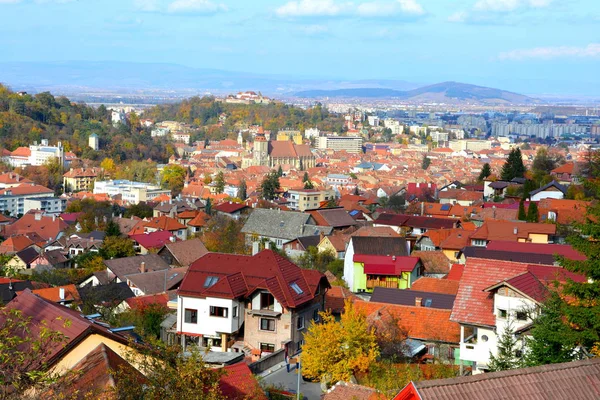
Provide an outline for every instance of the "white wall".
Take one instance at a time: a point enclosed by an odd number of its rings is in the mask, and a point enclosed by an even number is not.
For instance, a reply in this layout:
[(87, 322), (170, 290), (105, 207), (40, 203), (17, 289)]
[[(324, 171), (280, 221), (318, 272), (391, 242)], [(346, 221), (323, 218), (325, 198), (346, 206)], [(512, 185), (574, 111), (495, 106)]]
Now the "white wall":
[[(178, 315), (177, 324), (177, 331), (185, 333), (198, 334), (205, 336), (213, 336), (217, 337), (220, 333), (226, 333), (230, 334), (238, 331), (244, 321), (244, 304), (234, 300), (208, 297), (203, 299), (191, 297), (178, 296), (178, 306), (177, 311)], [(185, 322), (185, 309), (198, 309), (198, 319), (196, 324)], [(228, 309), (227, 318), (210, 316), (210, 306), (223, 307)], [(238, 317), (233, 319), (233, 307), (238, 306)]]
[[(271, 293), (267, 291), (256, 291), (251, 298), (252, 309), (255, 310), (260, 310), (260, 294), (263, 293)], [(278, 312), (283, 312), (283, 308), (281, 304), (275, 299), (274, 300), (274, 307), (273, 311)]]
[(564, 198), (564, 194), (560, 191), (543, 191), (538, 193), (537, 193), (533, 196), (531, 196), (531, 201), (539, 201), (543, 199), (549, 198), (558, 199), (562, 199)]
[(344, 263), (344, 270), (343, 279), (347, 284), (349, 288), (354, 288), (354, 266), (353, 257), (354, 255), (353, 242), (351, 239), (345, 252)]

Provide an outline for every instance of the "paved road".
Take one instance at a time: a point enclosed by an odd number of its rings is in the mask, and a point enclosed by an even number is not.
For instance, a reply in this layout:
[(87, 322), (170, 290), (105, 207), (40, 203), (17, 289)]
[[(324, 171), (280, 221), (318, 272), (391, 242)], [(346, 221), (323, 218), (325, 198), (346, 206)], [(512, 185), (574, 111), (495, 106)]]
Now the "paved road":
[[(296, 392), (297, 388), (298, 376), (294, 368), (288, 373), (284, 365), (283, 367), (267, 375), (263, 375), (262, 379), (265, 384), (270, 385), (274, 385), (288, 391)], [(322, 394), (319, 383), (304, 382), (301, 378), (300, 380), (300, 391), (306, 400), (319, 400)]]

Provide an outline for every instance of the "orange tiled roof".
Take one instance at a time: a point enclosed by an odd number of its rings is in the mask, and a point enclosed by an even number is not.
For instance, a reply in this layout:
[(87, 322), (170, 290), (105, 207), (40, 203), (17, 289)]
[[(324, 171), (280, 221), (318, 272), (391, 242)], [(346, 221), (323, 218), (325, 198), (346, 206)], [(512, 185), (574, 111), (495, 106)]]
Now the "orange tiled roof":
[[(47, 300), (55, 302), (60, 302), (61, 300), (72, 301), (80, 301), (79, 293), (75, 285), (71, 284), (70, 285), (32, 290), (33, 293)], [(64, 298), (60, 298), (60, 289), (63, 288), (65, 293)]]
[(410, 290), (438, 293), (456, 295), (458, 291), (459, 281), (455, 280), (441, 279), (430, 277), (421, 277), (414, 282), (411, 286)]

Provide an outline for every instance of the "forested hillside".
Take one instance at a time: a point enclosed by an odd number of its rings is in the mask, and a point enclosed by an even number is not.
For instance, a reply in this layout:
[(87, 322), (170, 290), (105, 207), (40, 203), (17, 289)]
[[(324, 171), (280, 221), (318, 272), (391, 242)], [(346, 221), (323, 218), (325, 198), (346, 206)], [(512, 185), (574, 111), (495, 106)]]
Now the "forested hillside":
[[(213, 97), (194, 97), (178, 103), (159, 105), (147, 110), (143, 116), (157, 121), (168, 120), (175, 120), (188, 123), (196, 127), (200, 128), (198, 134), (193, 138), (197, 140), (206, 137), (210, 139), (222, 139), (226, 137), (232, 138), (236, 136), (239, 129), (249, 125), (260, 125), (273, 132), (287, 128), (304, 130), (305, 128), (316, 127), (322, 130), (342, 132), (343, 126), (343, 117), (329, 112), (319, 104), (306, 110), (281, 103), (263, 104), (232, 104), (220, 102)], [(218, 126), (219, 116), (224, 113), (227, 118), (222, 126)]]

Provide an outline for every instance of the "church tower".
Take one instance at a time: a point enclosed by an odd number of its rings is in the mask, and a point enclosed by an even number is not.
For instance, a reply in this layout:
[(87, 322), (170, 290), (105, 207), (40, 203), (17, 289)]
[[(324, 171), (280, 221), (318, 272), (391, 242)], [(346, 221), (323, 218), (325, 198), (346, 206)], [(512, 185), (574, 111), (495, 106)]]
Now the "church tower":
[(242, 147), (243, 145), (243, 140), (242, 131), (240, 130), (238, 134), (237, 141), (238, 145)]
[(253, 148), (254, 165), (259, 166), (268, 166), (268, 142), (263, 134), (257, 134), (254, 141)]

